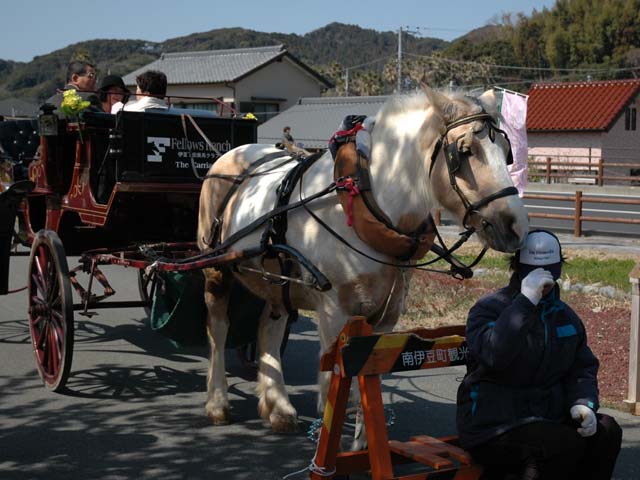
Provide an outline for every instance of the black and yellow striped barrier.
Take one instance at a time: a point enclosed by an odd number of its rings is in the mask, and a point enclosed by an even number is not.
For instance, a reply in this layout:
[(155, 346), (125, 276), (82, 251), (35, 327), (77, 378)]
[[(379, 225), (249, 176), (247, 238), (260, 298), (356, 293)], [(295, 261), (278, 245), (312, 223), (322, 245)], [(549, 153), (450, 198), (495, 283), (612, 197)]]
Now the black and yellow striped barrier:
[[(482, 472), (481, 467), (472, 463), (470, 455), (456, 445), (457, 437), (436, 438), (425, 435), (414, 437), (405, 442), (389, 441), (386, 428), (380, 378), (380, 374), (386, 373), (452, 366), (465, 364), (468, 352), (464, 336), (464, 326), (458, 326), (380, 334), (373, 334), (372, 328), (363, 317), (354, 317), (345, 326), (331, 349), (321, 357), (320, 369), (332, 373), (316, 454), (312, 463), (310, 478), (317, 480), (370, 471), (372, 479), (417, 480), (436, 479), (477, 480)], [(368, 450), (357, 452), (338, 452), (346, 411), (352, 377), (357, 377), (367, 438)], [(394, 476), (393, 465), (412, 462), (421, 464), (427, 467), (425, 471), (407, 476)]]

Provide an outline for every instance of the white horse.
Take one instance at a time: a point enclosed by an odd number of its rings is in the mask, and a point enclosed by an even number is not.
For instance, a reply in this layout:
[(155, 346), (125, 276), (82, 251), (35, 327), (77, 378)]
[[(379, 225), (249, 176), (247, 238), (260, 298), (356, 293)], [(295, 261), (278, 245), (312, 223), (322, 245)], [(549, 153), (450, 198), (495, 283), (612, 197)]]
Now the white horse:
[[(414, 231), (436, 202), (468, 227), (474, 227), (478, 236), (486, 245), (499, 251), (512, 252), (520, 247), (528, 230), (528, 219), (522, 202), (515, 192), (507, 169), (508, 143), (492, 121), (498, 116), (493, 90), (477, 98), (435, 92), (425, 87), (422, 93), (391, 98), (378, 113), (372, 134), (370, 174), (375, 201), (392, 222), (406, 231)], [(402, 311), (408, 280), (405, 269), (394, 265), (407, 263), (381, 254), (362, 241), (347, 224), (345, 214), (335, 192), (321, 197), (288, 212), (287, 244), (299, 251), (327, 277), (333, 287), (326, 292), (294, 283), (290, 284), (290, 297), (293, 307), (316, 311), (322, 352), (329, 347), (347, 320), (354, 315), (365, 315), (378, 331), (391, 331)], [(242, 262), (236, 269), (204, 270), (207, 281), (205, 299), (208, 309), (208, 327), (211, 350), (206, 413), (215, 425), (230, 422), (230, 414), (224, 360), (224, 348), (228, 329), (227, 306), (231, 274), (268, 305), (259, 322), (258, 342), (259, 354), (258, 395), (260, 416), (276, 431), (296, 430), (297, 414), (285, 390), (279, 349), (286, 326), (281, 285), (267, 281), (256, 269), (280, 275), (282, 266), (275, 260), (254, 258)], [(284, 163), (290, 157), (282, 157), (263, 164), (252, 172), (225, 202), (231, 184), (227, 178), (210, 178), (204, 182), (200, 199), (198, 242), (203, 251), (210, 249), (211, 232), (218, 226), (220, 243), (273, 209), (276, 201), (276, 191), (286, 173), (295, 162)], [(211, 168), (209, 176), (239, 175), (255, 162), (276, 150), (272, 146), (253, 144), (239, 147), (222, 156)], [(290, 197), (292, 203), (321, 191), (333, 182), (334, 163), (331, 155), (326, 153), (307, 170)], [(257, 228), (233, 243), (232, 251), (259, 246), (265, 228)], [(309, 211), (356, 249), (388, 264), (382, 264), (367, 258), (336, 239)], [(328, 376), (320, 375), (319, 410), (324, 407)], [(308, 280), (309, 273), (295, 267), (290, 274)], [(445, 149), (456, 157), (452, 164), (444, 155)], [(444, 147), (432, 160), (432, 155), (443, 143)], [(218, 212), (221, 203), (227, 203), (222, 213)]]

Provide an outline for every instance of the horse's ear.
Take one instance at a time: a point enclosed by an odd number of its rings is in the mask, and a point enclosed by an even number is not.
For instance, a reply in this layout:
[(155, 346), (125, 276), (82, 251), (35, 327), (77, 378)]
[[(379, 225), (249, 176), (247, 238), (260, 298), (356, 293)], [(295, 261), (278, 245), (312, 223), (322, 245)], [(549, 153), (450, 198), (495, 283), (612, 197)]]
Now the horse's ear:
[(422, 82), (421, 86), (427, 98), (429, 103), (433, 108), (437, 114), (441, 116), (444, 119), (445, 123), (450, 122), (453, 118), (447, 118), (451, 116), (451, 109), (450, 107), (451, 103), (448, 97), (439, 92), (432, 89), (426, 84)]
[(495, 117), (498, 113), (497, 100), (494, 89), (490, 89), (483, 93), (478, 99), (481, 104), (486, 112)]

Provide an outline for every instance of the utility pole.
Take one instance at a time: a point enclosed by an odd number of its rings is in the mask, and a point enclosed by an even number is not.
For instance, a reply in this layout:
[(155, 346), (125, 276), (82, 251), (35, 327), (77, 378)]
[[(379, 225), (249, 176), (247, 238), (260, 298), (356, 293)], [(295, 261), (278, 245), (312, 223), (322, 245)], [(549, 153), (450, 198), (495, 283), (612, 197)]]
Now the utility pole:
[(346, 68), (345, 71), (346, 71), (345, 76), (345, 96), (349, 97), (349, 68)]
[(402, 86), (402, 51), (402, 28), (400, 26), (398, 36), (398, 48), (397, 71), (397, 93), (400, 94)]

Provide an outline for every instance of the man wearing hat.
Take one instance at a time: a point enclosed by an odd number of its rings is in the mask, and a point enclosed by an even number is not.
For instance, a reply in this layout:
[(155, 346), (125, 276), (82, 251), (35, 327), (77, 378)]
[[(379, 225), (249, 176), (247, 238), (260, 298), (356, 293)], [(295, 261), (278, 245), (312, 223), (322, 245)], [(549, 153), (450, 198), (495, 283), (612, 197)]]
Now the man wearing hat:
[(621, 444), (622, 430), (612, 417), (597, 413), (599, 406), (597, 374), (599, 363), (587, 343), (585, 327), (576, 313), (560, 299), (560, 291), (556, 281), (560, 278), (563, 259), (559, 240), (552, 232), (535, 229), (529, 233), (524, 247), (516, 253), (511, 262), (512, 274), (509, 285), (480, 299), (470, 310), (466, 328), (466, 338), (468, 343), (467, 372), (458, 390), (457, 403), (457, 424), (460, 442), (485, 469), (482, 479), (610, 479)]
[(107, 113), (113, 113), (123, 107), (122, 104), (126, 103), (130, 92), (125, 85), (122, 78), (116, 75), (107, 75), (102, 80), (98, 92), (98, 97), (101, 103), (102, 110)]

